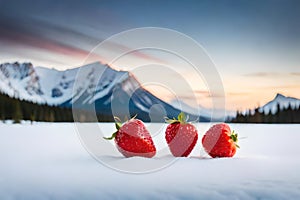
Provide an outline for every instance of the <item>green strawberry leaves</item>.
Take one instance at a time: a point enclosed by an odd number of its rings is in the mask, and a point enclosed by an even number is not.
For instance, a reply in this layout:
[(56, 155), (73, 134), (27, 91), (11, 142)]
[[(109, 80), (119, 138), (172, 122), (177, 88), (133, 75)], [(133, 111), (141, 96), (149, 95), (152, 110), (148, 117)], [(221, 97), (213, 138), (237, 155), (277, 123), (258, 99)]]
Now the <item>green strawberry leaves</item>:
[(177, 123), (183, 124), (187, 124), (188, 116), (187, 116), (182, 112), (180, 112), (177, 118), (176, 120), (176, 118), (170, 119), (166, 117), (165, 118), (165, 122), (170, 124)]
[[(120, 118), (118, 117), (114, 117), (115, 121), (115, 126), (117, 130), (117, 131), (113, 133), (111, 137), (102, 137), (107, 140), (111, 140), (115, 138), (117, 134), (119, 129), (121, 128), (123, 124)], [(135, 119), (137, 115), (137, 113), (135, 116), (130, 119), (131, 121), (131, 119)], [(126, 117), (125, 121), (129, 121), (127, 117)]]
[(240, 148), (238, 144), (237, 145), (238, 139), (238, 134), (233, 131), (232, 132), (230, 136), (230, 137), (233, 141), (234, 142), (236, 147), (239, 148)]

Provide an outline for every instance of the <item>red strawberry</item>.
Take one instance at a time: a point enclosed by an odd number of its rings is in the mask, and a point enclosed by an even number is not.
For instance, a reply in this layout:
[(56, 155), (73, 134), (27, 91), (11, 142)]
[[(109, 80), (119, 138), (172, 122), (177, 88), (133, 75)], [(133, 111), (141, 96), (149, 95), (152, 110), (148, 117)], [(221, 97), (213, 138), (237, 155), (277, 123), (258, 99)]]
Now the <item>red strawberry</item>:
[(236, 133), (232, 132), (231, 131), (230, 127), (226, 124), (224, 123), (220, 123), (222, 124), (217, 124), (211, 127), (202, 138), (202, 144), (205, 150), (210, 156), (214, 158), (217, 157), (232, 157), (234, 156), (236, 152), (236, 148), (240, 148), (237, 144), (238, 139), (238, 135)]
[(141, 120), (140, 120), (133, 118), (128, 121), (122, 125), (121, 123), (117, 122), (116, 125), (117, 131), (109, 138), (103, 138), (109, 140), (114, 139), (118, 149), (120, 153), (121, 153), (126, 157), (138, 156), (151, 158), (152, 157), (156, 154), (156, 149), (151, 137), (151, 136)]
[(170, 123), (167, 127), (165, 134), (165, 138), (168, 144), (170, 150), (172, 154), (176, 157), (187, 157), (191, 152), (196, 144), (198, 137), (197, 129), (191, 123), (187, 123), (185, 115), (182, 111), (178, 116), (178, 119), (167, 119), (166, 122)]

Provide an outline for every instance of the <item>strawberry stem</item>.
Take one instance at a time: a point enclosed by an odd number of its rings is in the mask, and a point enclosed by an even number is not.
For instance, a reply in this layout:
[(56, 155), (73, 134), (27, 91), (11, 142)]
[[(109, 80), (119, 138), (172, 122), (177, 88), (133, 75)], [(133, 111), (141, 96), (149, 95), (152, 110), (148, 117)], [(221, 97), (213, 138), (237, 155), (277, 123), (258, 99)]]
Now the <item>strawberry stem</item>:
[(186, 121), (186, 117), (184, 113), (182, 111), (178, 116), (178, 121), (181, 123), (185, 123)]
[(111, 140), (115, 138), (118, 131), (114, 132), (116, 133), (113, 133), (111, 137), (102, 137), (107, 140)]
[(117, 130), (117, 131), (112, 134), (111, 137), (102, 137), (107, 140), (111, 140), (115, 138), (119, 129), (122, 127), (122, 123), (120, 119), (121, 118), (115, 117), (114, 116), (115, 122), (115, 126)]
[(115, 121), (115, 126), (118, 131), (121, 127), (122, 125), (122, 122), (120, 118), (118, 117), (114, 117)]
[(119, 130), (121, 128), (122, 124), (121, 122), (116, 122), (115, 125), (116, 129)]

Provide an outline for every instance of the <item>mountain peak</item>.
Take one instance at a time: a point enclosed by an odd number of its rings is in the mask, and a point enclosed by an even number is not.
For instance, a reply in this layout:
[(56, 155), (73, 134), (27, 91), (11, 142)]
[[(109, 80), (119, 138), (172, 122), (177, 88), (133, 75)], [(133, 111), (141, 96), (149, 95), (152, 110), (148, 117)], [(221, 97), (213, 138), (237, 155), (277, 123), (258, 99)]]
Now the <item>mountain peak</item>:
[(35, 71), (32, 64), (30, 62), (18, 63), (20, 62), (15, 62), (13, 63), (8, 63), (0, 64), (0, 71), (6, 78), (11, 77), (15, 79), (20, 79), (22, 80), (27, 77), (30, 76), (35, 73)]

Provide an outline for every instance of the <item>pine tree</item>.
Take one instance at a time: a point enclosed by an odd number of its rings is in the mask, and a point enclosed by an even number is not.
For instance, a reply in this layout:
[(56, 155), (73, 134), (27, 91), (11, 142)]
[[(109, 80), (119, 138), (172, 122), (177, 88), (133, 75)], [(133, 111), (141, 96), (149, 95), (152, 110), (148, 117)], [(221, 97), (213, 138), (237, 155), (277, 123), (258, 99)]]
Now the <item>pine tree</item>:
[(1, 96), (0, 101), (0, 120), (5, 121), (5, 109), (4, 104), (4, 100)]
[(15, 108), (13, 118), (13, 122), (16, 123), (21, 123), (22, 117), (23, 117), (22, 115), (22, 111), (20, 106), (20, 102), (17, 100), (15, 100)]
[(55, 117), (54, 112), (55, 111), (51, 110), (49, 112), (49, 122), (54, 122), (55, 121)]
[(30, 117), (30, 121), (32, 125), (34, 121), (35, 121), (36, 117), (36, 109), (32, 110)]

